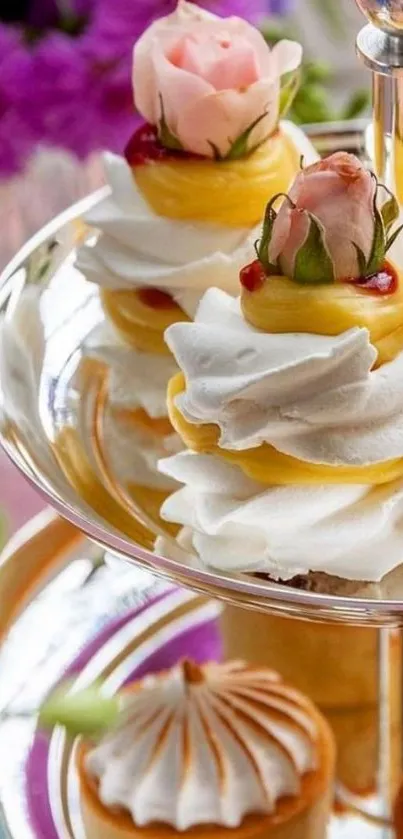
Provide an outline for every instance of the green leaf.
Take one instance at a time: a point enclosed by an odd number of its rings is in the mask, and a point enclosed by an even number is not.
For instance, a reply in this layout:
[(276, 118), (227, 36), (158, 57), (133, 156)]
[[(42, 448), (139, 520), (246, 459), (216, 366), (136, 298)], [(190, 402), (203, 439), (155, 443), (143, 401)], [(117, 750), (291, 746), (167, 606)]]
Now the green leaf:
[(374, 192), (373, 204), (374, 224), (374, 233), (370, 256), (367, 264), (366, 271), (367, 275), (371, 275), (380, 269), (384, 261), (386, 249), (386, 233), (382, 216), (377, 204), (378, 183), (375, 175), (372, 175), (376, 183), (376, 188)]
[(360, 277), (365, 277), (367, 274), (367, 263), (365, 255), (360, 247), (353, 241), (353, 245), (356, 251), (357, 255), (358, 262), (360, 274)]
[(380, 210), (384, 225), (387, 232), (388, 232), (390, 227), (392, 226), (399, 216), (399, 206), (397, 201), (394, 195), (385, 187), (383, 187), (388, 193), (390, 197), (383, 205)]
[(276, 264), (270, 263), (268, 254), (272, 234), (273, 226), (277, 216), (273, 206), (280, 197), (283, 197), (292, 203), (287, 194), (283, 193), (276, 193), (271, 199), (267, 205), (263, 223), (262, 235), (258, 243), (256, 250), (258, 258), (267, 274), (281, 273), (280, 267)]
[(365, 111), (366, 111), (370, 104), (370, 91), (366, 88), (355, 90), (342, 110), (339, 118), (343, 120), (349, 120), (357, 117)]
[(222, 159), (225, 160), (235, 160), (246, 156), (252, 153), (258, 146), (262, 144), (263, 140), (248, 150), (248, 143), (251, 133), (254, 129), (267, 115), (267, 111), (264, 111), (261, 115), (254, 120), (239, 136), (232, 145), (229, 151)]
[(162, 96), (163, 95), (159, 94), (160, 105), (161, 109), (161, 117), (160, 119), (158, 136), (161, 143), (164, 147), (174, 150), (183, 150), (183, 147), (179, 140), (171, 131), (168, 126), (166, 120)]
[(277, 266), (273, 265), (268, 258), (268, 251), (269, 243), (271, 238), (273, 225), (277, 217), (275, 211), (271, 208), (267, 208), (266, 210), (262, 237), (256, 242), (256, 251), (258, 258), (267, 274), (270, 274), (276, 271)]
[(335, 116), (329, 105), (329, 98), (324, 87), (317, 84), (305, 84), (298, 91), (293, 103), (293, 113), (301, 123), (313, 123), (318, 122), (331, 121)]
[(319, 61), (311, 61), (313, 62), (308, 62), (303, 65), (303, 83), (317, 83), (322, 84), (331, 80), (333, 74), (331, 65), (325, 62)]
[(280, 118), (284, 116), (290, 108), (300, 87), (302, 77), (300, 67), (294, 71), (284, 74), (281, 79), (280, 97), (279, 104), (279, 114)]
[(307, 211), (310, 221), (310, 225), (308, 235), (304, 243), (300, 248), (296, 256), (295, 260), (293, 276), (294, 281), (303, 284), (326, 284), (335, 282), (333, 262), (325, 244), (324, 235), (324, 228), (318, 219), (312, 214)]
[(399, 226), (389, 238), (386, 243), (385, 252), (386, 253), (388, 252), (403, 229), (403, 224)]
[(69, 684), (64, 684), (46, 699), (40, 710), (39, 717), (39, 725), (47, 729), (51, 729), (57, 725), (64, 726), (70, 735), (76, 735), (98, 736), (112, 727), (117, 722), (119, 711), (119, 702), (118, 697), (105, 697), (100, 691), (100, 687), (96, 685), (76, 693), (71, 692)]
[(214, 159), (217, 161), (221, 161), (224, 159), (221, 155), (220, 151), (218, 148), (218, 146), (211, 141), (207, 141), (211, 148), (213, 152)]

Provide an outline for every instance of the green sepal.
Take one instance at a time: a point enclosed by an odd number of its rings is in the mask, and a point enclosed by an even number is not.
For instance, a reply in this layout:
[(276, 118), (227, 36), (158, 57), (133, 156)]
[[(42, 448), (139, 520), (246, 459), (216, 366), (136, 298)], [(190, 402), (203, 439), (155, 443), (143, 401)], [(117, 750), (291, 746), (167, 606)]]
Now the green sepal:
[(99, 684), (75, 693), (71, 692), (69, 683), (64, 683), (46, 699), (39, 711), (39, 725), (45, 729), (52, 729), (57, 725), (63, 726), (70, 735), (74, 736), (83, 735), (93, 737), (101, 735), (116, 724), (119, 713), (119, 697), (106, 697), (101, 693)]
[(380, 269), (384, 261), (385, 256), (386, 234), (383, 218), (377, 204), (377, 192), (378, 183), (374, 174), (373, 176), (377, 184), (374, 194), (373, 202), (374, 224), (374, 235), (370, 254), (366, 269), (366, 275), (368, 276), (375, 273)]
[[(235, 160), (250, 155), (254, 151), (264, 142), (266, 137), (254, 146), (248, 149), (248, 142), (251, 134), (254, 129), (267, 115), (267, 111), (264, 111), (261, 115), (254, 120), (238, 137), (233, 143), (227, 154), (220, 159), (227, 161)], [(210, 141), (211, 147), (213, 145)]]
[(280, 197), (283, 197), (291, 203), (293, 207), (295, 206), (287, 194), (281, 192), (274, 195), (268, 203), (266, 207), (261, 238), (257, 241), (255, 249), (258, 257), (267, 275), (281, 274), (281, 270), (278, 264), (270, 263), (268, 255), (269, 249), (274, 223), (277, 217), (277, 214), (274, 209), (273, 206)]
[(293, 280), (301, 284), (327, 284), (335, 282), (334, 268), (333, 262), (325, 244), (324, 235), (324, 228), (318, 219), (312, 214), (307, 211), (310, 221), (308, 236), (296, 255), (293, 274)]
[(399, 226), (389, 238), (386, 243), (385, 252), (386, 254), (391, 247), (403, 229), (403, 224)]
[(386, 232), (388, 232), (391, 226), (392, 226), (399, 216), (399, 206), (397, 201), (394, 195), (386, 187), (382, 187), (387, 191), (389, 195), (389, 199), (383, 204), (380, 211), (383, 221)]
[(301, 68), (297, 68), (296, 70), (284, 74), (281, 79), (280, 95), (279, 100), (279, 116), (280, 118), (284, 117), (289, 110), (297, 94), (301, 84), (302, 76)]
[(211, 148), (213, 152), (213, 156), (216, 161), (221, 161), (225, 158), (223, 158), (217, 145), (212, 142), (213, 141), (207, 140), (208, 144)]
[(367, 274), (367, 261), (364, 253), (360, 247), (353, 241), (352, 243), (356, 251), (359, 269), (360, 274), (358, 275), (361, 277), (365, 277)]
[(183, 151), (183, 147), (180, 141), (169, 128), (166, 121), (164, 108), (162, 95), (159, 94), (160, 105), (161, 109), (161, 114), (158, 134), (161, 144), (166, 148), (179, 151)]

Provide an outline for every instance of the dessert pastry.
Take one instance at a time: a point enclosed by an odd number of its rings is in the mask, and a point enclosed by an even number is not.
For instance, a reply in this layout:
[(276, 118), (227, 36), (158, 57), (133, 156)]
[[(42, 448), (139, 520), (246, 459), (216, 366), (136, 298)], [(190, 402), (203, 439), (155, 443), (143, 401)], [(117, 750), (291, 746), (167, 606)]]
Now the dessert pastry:
[[(377, 786), (379, 698), (378, 693), (379, 671), (379, 634), (377, 629), (362, 627), (312, 623), (294, 619), (290, 620), (236, 607), (226, 607), (221, 618), (225, 655), (230, 656), (238, 655), (256, 665), (267, 666), (280, 671), (283, 677), (305, 693), (318, 705), (332, 727), (337, 746), (337, 779), (353, 794), (363, 796), (374, 793)], [(400, 744), (400, 710), (398, 698), (400, 688), (390, 684), (388, 721), (391, 744)], [(401, 633), (397, 631), (389, 635), (389, 659), (398, 686), (401, 678), (402, 650)], [(396, 769), (400, 764), (400, 754), (396, 757), (391, 746), (391, 782), (396, 783)]]
[[(87, 278), (98, 285), (106, 317), (116, 331), (114, 342), (121, 357), (118, 338), (132, 348), (131, 371), (136, 367), (141, 374), (145, 391), (157, 365), (161, 367), (160, 379), (166, 376), (159, 395), (162, 402), (173, 365), (162, 334), (170, 324), (191, 319), (205, 290), (213, 283), (233, 294), (237, 293), (239, 268), (252, 258), (257, 224), (261, 221), (267, 199), (288, 187), (298, 167), (301, 154), (309, 161), (317, 158), (312, 146), (298, 128), (279, 121), (297, 85), (301, 46), (285, 40), (270, 51), (259, 31), (239, 18), (222, 19), (182, 0), (174, 13), (155, 22), (142, 36), (134, 48), (133, 79), (136, 107), (147, 122), (137, 130), (127, 145), (124, 157), (105, 155), (106, 178), (111, 191), (86, 217), (87, 222), (98, 231), (79, 251), (78, 265)], [(98, 344), (92, 339), (92, 351), (105, 360), (103, 336)], [(108, 361), (114, 370), (113, 345), (109, 340)], [(128, 369), (127, 394), (134, 394)], [(152, 419), (165, 415), (147, 412)]]
[(211, 664), (200, 667), (187, 660), (172, 670), (143, 679), (120, 694), (120, 715), (117, 723), (96, 746), (84, 740), (77, 751), (82, 813), (87, 839), (128, 839), (143, 833), (148, 836), (170, 836), (180, 833), (220, 836), (269, 836), (278, 839), (296, 839), (306, 835), (311, 839), (324, 839), (331, 805), (334, 762), (334, 742), (327, 723), (311, 702), (301, 694), (284, 684), (276, 674), (266, 669), (253, 669), (237, 661), (222, 665)]
[[(329, 624), (320, 624), (294, 619), (288, 619), (236, 607), (226, 607), (221, 620), (225, 653), (230, 656), (238, 655), (256, 665), (268, 666), (281, 672), (283, 679), (291, 682), (323, 709), (335, 708), (342, 709), (376, 705), (378, 693), (378, 630), (370, 628)], [(396, 667), (398, 663), (398, 649), (396, 649)]]
[(241, 298), (237, 301), (216, 288), (206, 292), (193, 323), (172, 325), (165, 337), (182, 371), (170, 382), (168, 398), (171, 421), (190, 451), (161, 462), (160, 469), (186, 485), (163, 505), (163, 517), (186, 527), (190, 547), (202, 563), (224, 570), (257, 572), (286, 581), (313, 571), (351, 580), (377, 581), (403, 560), (403, 396), (400, 382), (403, 371), (403, 284), (397, 268), (385, 258), (398, 233), (392, 230), (399, 211), (395, 200), (352, 154), (338, 153), (301, 171), (277, 214), (269, 201), (257, 259), (241, 272)]

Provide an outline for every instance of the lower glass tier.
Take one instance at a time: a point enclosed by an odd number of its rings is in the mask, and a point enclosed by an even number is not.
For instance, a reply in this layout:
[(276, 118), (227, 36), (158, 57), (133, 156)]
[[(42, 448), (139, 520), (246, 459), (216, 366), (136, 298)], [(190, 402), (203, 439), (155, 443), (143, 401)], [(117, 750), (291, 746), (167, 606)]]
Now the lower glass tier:
[(168, 667), (186, 655), (202, 661), (223, 656), (244, 657), (253, 662), (272, 666), (316, 701), (333, 726), (339, 751), (337, 797), (327, 839), (392, 839), (391, 810), (400, 779), (401, 761), (401, 635), (395, 630), (318, 625), (295, 620), (272, 618), (263, 613), (227, 608), (184, 589), (157, 582), (150, 573), (137, 570), (88, 542), (67, 523), (46, 514), (7, 550), (0, 568), (0, 606), (14, 603), (14, 612), (1, 609), (0, 634), (5, 639), (0, 654), (0, 791), (5, 839), (85, 839), (80, 815), (73, 745), (58, 728), (48, 740), (37, 731), (35, 716), (14, 716), (34, 709), (60, 678), (66, 675), (83, 687), (101, 677), (112, 694), (131, 677)]

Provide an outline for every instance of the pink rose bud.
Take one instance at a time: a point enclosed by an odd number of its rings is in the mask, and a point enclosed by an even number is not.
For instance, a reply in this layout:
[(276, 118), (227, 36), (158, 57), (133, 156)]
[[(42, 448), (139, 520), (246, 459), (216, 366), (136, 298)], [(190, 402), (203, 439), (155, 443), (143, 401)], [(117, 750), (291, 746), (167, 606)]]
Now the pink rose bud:
[(242, 19), (235, 17), (223, 19), (211, 14), (184, 0), (179, 0), (176, 12), (153, 23), (138, 41), (134, 49), (133, 80), (136, 106), (145, 119), (158, 128), (161, 141), (166, 145), (213, 158), (236, 158), (251, 151), (265, 140), (275, 129), (279, 120), (281, 79), (284, 74), (296, 72), (301, 62), (302, 48), (298, 43), (283, 40), (270, 50), (259, 31)]
[(354, 155), (338, 152), (300, 171), (277, 213), (272, 207), (279, 195), (271, 201), (267, 208), (263, 233), (258, 249), (259, 259), (270, 273), (279, 273), (302, 283), (331, 282), (368, 276), (380, 269), (384, 262), (386, 253), (399, 231), (389, 236), (391, 227), (398, 217), (398, 206), (394, 197)]

